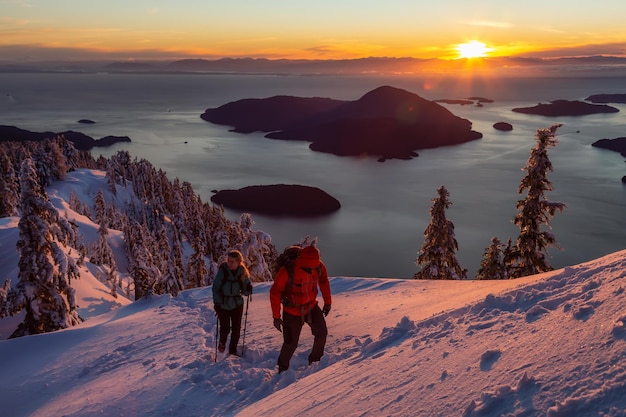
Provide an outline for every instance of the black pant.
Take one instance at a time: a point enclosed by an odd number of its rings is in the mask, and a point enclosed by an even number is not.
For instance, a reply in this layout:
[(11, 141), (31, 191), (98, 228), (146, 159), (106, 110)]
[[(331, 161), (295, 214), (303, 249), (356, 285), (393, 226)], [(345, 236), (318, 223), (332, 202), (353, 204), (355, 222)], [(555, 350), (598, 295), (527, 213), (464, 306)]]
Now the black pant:
[(312, 350), (308, 358), (309, 364), (320, 360), (324, 353), (324, 349), (328, 333), (326, 323), (322, 311), (317, 304), (310, 312), (303, 317), (293, 315), (283, 312), (283, 336), (284, 342), (282, 346), (278, 360), (279, 371), (283, 371), (289, 368), (289, 362), (297, 347), (302, 328), (305, 322), (309, 325), (314, 339)]
[(232, 330), (229, 347), (229, 353), (237, 353), (237, 346), (239, 341), (241, 330), (241, 325), (243, 313), (243, 305), (232, 310), (228, 310), (220, 309), (218, 312), (218, 317), (220, 325), (220, 333), (219, 342), (225, 346), (228, 335)]

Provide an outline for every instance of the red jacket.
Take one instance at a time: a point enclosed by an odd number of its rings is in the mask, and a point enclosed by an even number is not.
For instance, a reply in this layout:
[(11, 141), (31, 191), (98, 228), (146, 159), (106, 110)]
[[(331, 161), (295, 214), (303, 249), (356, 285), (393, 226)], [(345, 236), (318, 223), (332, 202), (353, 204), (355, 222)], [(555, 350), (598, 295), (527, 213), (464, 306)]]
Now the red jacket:
[(308, 246), (303, 248), (300, 255), (294, 262), (294, 272), (293, 285), (289, 286), (289, 275), (286, 267), (281, 267), (275, 277), (274, 282), (270, 290), (270, 301), (272, 310), (273, 318), (280, 318), (281, 308), (281, 300), (287, 288), (286, 294), (291, 301), (290, 305), (283, 305), (283, 309), (287, 313), (298, 316), (306, 314), (317, 305), (318, 286), (321, 291), (324, 303), (330, 306), (331, 302), (331, 291), (326, 268), (324, 264), (320, 259), (320, 255), (318, 249), (313, 246)]

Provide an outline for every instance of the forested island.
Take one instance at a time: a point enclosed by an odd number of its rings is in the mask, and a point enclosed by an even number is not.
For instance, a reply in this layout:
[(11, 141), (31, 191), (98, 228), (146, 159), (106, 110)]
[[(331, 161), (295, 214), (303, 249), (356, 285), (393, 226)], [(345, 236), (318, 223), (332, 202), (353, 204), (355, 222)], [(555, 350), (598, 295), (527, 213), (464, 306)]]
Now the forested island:
[(418, 156), (417, 150), (459, 144), (482, 138), (482, 134), (473, 130), (471, 122), (455, 115), (441, 105), (404, 90), (388, 86), (383, 86), (370, 91), (356, 101), (345, 101), (326, 98), (307, 98), (287, 96), (278, 96), (262, 99), (243, 99), (206, 110), (200, 117), (211, 123), (233, 126), (233, 131), (243, 133), (264, 132), (269, 139), (296, 140), (311, 142), (310, 146), (312, 150), (343, 156), (363, 156), (376, 157), (380, 161), (391, 159), (410, 159)]

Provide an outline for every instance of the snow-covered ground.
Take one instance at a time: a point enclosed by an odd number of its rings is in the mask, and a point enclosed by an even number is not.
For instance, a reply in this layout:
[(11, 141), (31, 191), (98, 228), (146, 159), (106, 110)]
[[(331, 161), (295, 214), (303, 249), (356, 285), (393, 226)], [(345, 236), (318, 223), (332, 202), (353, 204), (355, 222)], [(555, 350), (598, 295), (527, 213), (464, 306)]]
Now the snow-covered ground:
[(6, 416), (257, 416), (331, 415), (362, 416), (501, 416), (565, 416), (626, 415), (626, 294), (626, 250), (589, 263), (515, 281), (445, 282), (337, 277), (330, 279), (335, 298), (328, 322), (330, 333), (325, 356), (319, 364), (307, 366), (307, 355), (313, 339), (306, 329), (289, 371), (277, 375), (275, 364), (282, 337), (272, 326), (268, 295), (269, 284), (257, 284), (248, 309), (244, 358), (219, 355), (215, 363), (215, 327), (210, 288), (187, 291), (175, 298), (164, 296), (143, 300), (88, 319), (80, 327), (54, 333), (1, 341), (0, 403)]
[[(338, 416), (626, 416), (626, 249), (586, 263), (535, 276), (505, 281), (422, 281), (372, 278), (332, 277), (333, 305), (328, 317), (329, 337), (323, 361), (308, 367), (307, 356), (313, 340), (306, 326), (289, 371), (278, 375), (275, 363), (283, 336), (273, 328), (268, 295), (270, 283), (257, 283), (248, 307), (244, 356), (240, 358), (219, 354), (215, 362), (215, 323), (210, 288), (187, 290), (177, 297), (157, 296), (131, 303), (121, 297), (113, 299), (88, 265), (82, 269), (77, 291), (81, 316), (87, 320), (77, 327), (52, 333), (0, 341), (0, 415), (10, 417), (89, 416)], [(15, 243), (17, 235), (17, 218), (0, 218), (0, 277), (16, 277)], [(51, 200), (68, 193), (59, 188), (50, 190)], [(82, 183), (103, 180), (85, 174)], [(96, 226), (84, 219), (80, 230)], [(10, 321), (0, 320), (0, 331)]]

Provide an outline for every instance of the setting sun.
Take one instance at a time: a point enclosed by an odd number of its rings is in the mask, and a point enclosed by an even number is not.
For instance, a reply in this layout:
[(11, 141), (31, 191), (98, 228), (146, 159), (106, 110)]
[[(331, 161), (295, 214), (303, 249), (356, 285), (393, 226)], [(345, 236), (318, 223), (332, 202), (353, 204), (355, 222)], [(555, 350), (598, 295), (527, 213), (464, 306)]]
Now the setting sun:
[(487, 53), (491, 51), (483, 42), (473, 40), (456, 46), (456, 48), (459, 54), (459, 58), (474, 58), (485, 57)]

